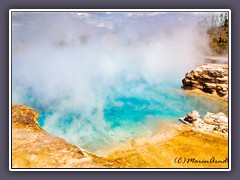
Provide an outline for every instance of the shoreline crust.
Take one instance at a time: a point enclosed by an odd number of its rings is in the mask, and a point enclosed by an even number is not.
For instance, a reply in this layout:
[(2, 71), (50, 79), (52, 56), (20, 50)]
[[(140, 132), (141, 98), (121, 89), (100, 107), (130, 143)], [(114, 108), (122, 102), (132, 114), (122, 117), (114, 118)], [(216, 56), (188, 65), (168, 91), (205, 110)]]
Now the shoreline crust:
[[(52, 135), (48, 133), (39, 126), (37, 122), (38, 115), (36, 111), (26, 106), (16, 105), (12, 105), (12, 167), (15, 168), (85, 168), (187, 168), (205, 168), (209, 167), (214, 168), (227, 168), (229, 163), (189, 163), (185, 164), (173, 162), (177, 157), (192, 158), (203, 160), (214, 158), (217, 160), (222, 161), (228, 157), (228, 139), (225, 137), (217, 135), (213, 133), (205, 133), (192, 130), (189, 126), (183, 124), (179, 125), (175, 124), (167, 124), (151, 137), (147, 139), (136, 139), (121, 146), (110, 149), (104, 153), (99, 153), (95, 154), (79, 148), (66, 142), (64, 139)], [(205, 153), (205, 156), (200, 155)]]
[(37, 120), (39, 116), (37, 112), (33, 109), (23, 105), (12, 105), (12, 163), (12, 168), (68, 168), (76, 168), (74, 167), (82, 168), (91, 167), (93, 168), (102, 167), (102, 166), (93, 162), (89, 157), (85, 156), (81, 150), (77, 147), (68, 143), (64, 139), (50, 134), (41, 128), (38, 123)]

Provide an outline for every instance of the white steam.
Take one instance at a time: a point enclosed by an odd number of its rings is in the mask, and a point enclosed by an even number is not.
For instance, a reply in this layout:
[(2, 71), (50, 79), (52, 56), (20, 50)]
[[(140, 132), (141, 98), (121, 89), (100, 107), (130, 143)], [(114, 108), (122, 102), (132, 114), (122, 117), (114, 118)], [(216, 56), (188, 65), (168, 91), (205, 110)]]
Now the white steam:
[[(164, 85), (172, 82), (177, 83), (181, 86), (181, 80), (187, 72), (191, 70), (195, 65), (202, 63), (203, 52), (208, 46), (207, 36), (199, 31), (195, 25), (189, 24), (181, 24), (175, 16), (170, 18), (171, 23), (165, 23), (166, 19), (159, 14), (155, 20), (153, 16), (123, 16), (117, 15), (113, 12), (87, 15), (83, 12), (80, 19), (66, 13), (33, 13), (29, 12), (13, 16), (13, 24), (19, 24), (13, 27), (12, 34), (13, 39), (12, 44), (13, 55), (12, 60), (12, 87), (13, 103), (30, 105), (35, 103), (38, 107), (47, 109), (53, 113), (48, 115), (43, 128), (49, 132), (64, 137), (73, 144), (80, 145), (90, 143), (89, 136), (93, 139), (97, 130), (102, 137), (103, 141), (109, 141), (111, 134), (108, 128), (108, 124), (104, 119), (104, 107), (106, 103), (106, 97), (114, 99), (112, 91), (121, 89), (123, 83), (142, 78), (151, 84), (157, 83)], [(70, 113), (74, 113), (71, 117), (72, 123), (68, 125), (60, 119)], [(141, 89), (136, 89), (133, 93), (141, 93)], [(122, 138), (119, 131), (118, 138)], [(27, 96), (30, 92), (31, 97)]]

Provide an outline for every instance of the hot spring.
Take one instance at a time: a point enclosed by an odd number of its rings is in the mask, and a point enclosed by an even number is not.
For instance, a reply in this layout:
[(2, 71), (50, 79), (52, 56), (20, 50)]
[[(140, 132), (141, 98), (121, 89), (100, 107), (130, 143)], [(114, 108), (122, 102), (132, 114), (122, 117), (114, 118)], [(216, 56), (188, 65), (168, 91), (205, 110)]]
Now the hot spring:
[(70, 13), (66, 12), (28, 12), (24, 13), (15, 13), (12, 19), (12, 104), (23, 104), (31, 107), (38, 111), (40, 117), (38, 121), (41, 127), (51, 134), (64, 138), (70, 143), (86, 149), (92, 152), (117, 145), (122, 142), (127, 142), (132, 139), (151, 136), (152, 132), (163, 123), (179, 123), (177, 119), (184, 116), (193, 110), (198, 110), (203, 117), (207, 112), (217, 112), (225, 110), (223, 105), (219, 102), (208, 98), (192, 96), (183, 93), (181, 89), (181, 81), (184, 77), (185, 73), (191, 71), (195, 66), (203, 63), (201, 58), (207, 49), (208, 43), (208, 38), (196, 25), (199, 18), (189, 13), (151, 13), (143, 12), (139, 15), (130, 14), (126, 12), (114, 12), (110, 13), (98, 12), (80, 13), (74, 12)]
[[(79, 108), (79, 109), (68, 107), (66, 104), (66, 109), (62, 109), (63, 103), (68, 103), (68, 97), (61, 99), (57, 99), (56, 101), (49, 104), (41, 104), (41, 99), (36, 98), (37, 96), (34, 92), (30, 90), (26, 97), (27, 100), (25, 104), (35, 109), (39, 112), (40, 117), (38, 121), (42, 128), (53, 134), (64, 138), (69, 142), (78, 146), (84, 148), (93, 152), (97, 150), (103, 150), (118, 144), (122, 142), (126, 142), (136, 138), (151, 136), (152, 132), (164, 122), (171, 123), (179, 123), (177, 119), (184, 116), (193, 110), (199, 111), (202, 117), (208, 112), (219, 112), (221, 111), (227, 113), (223, 104), (215, 100), (207, 98), (188, 95), (186, 94), (179, 88), (181, 84), (176, 86), (172, 85), (165, 86), (161, 84), (151, 84), (141, 79), (137, 79), (139, 80), (123, 81), (112, 87), (108, 87), (107, 94), (101, 95), (101, 105), (97, 104), (88, 109), (89, 113), (84, 109)], [(87, 99), (84, 101), (87, 102), (88, 98), (83, 91), (82, 96)]]

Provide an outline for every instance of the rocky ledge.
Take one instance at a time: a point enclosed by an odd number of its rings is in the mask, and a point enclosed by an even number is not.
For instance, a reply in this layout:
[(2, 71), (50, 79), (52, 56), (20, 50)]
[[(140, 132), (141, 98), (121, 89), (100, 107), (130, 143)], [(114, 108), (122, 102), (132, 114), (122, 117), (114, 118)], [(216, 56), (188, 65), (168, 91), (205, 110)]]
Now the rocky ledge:
[[(227, 138), (219, 135), (199, 132), (192, 130), (191, 126), (185, 126), (171, 125), (162, 127), (163, 129), (150, 138), (145, 140), (139, 139), (132, 141), (123, 150), (121, 147), (100, 156), (95, 155), (68, 143), (63, 139), (52, 135), (43, 130), (38, 124), (37, 120), (39, 115), (36, 111), (26, 106), (18, 105), (12, 105), (12, 168), (107, 168), (155, 168), (159, 167), (164, 168), (192, 168), (227, 168), (228, 164), (224, 163), (197, 164), (195, 163), (190, 164), (174, 163), (174, 159), (177, 157), (181, 157), (201, 159), (210, 159), (214, 157), (219, 160), (225, 160), (228, 156), (228, 143)], [(193, 116), (189, 116), (186, 122), (195, 124), (195, 119), (199, 117), (198, 114), (193, 114)]]
[(180, 119), (183, 123), (188, 124), (193, 127), (193, 129), (202, 131), (203, 132), (209, 133), (214, 132), (212, 133), (217, 133), (221, 134), (225, 136), (228, 136), (228, 118), (225, 114), (221, 112), (217, 113), (212, 113), (208, 112), (203, 119), (201, 119), (199, 113), (196, 111), (192, 111), (192, 113), (187, 114), (185, 118), (180, 118)]
[(12, 168), (65, 168), (97, 168), (102, 166), (93, 162), (92, 159), (84, 155), (83, 151), (82, 151), (77, 147), (68, 143), (64, 139), (52, 135), (43, 130), (39, 125), (37, 121), (39, 116), (36, 111), (26, 106), (20, 105), (12, 105)]
[(190, 73), (186, 73), (185, 77), (182, 81), (184, 90), (185, 89), (191, 90), (198, 89), (202, 91), (202, 92), (212, 94), (218, 97), (220, 97), (227, 100), (228, 98), (228, 64), (203, 64), (205, 65), (200, 65), (198, 66), (193, 70)]

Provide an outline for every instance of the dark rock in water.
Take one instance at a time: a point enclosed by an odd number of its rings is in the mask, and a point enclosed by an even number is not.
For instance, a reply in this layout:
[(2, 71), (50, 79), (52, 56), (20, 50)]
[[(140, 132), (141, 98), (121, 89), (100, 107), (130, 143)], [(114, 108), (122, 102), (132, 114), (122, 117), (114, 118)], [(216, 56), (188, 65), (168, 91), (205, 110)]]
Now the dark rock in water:
[(199, 117), (200, 119), (200, 116), (198, 112), (196, 111), (192, 111), (192, 113), (188, 113), (186, 117), (185, 116), (184, 121), (186, 121), (190, 123), (194, 122), (192, 121), (197, 121), (198, 119)]
[(211, 94), (215, 94), (220, 97), (228, 98), (228, 65), (226, 64), (204, 64), (206, 65), (201, 65), (196, 67), (194, 70), (189, 73), (186, 73), (185, 77), (182, 81), (184, 90), (185, 89), (191, 89), (189, 90), (199, 89), (204, 92), (207, 93)]

